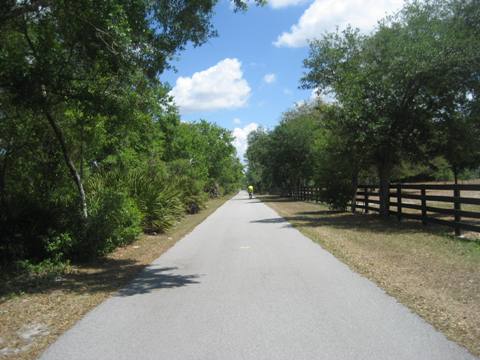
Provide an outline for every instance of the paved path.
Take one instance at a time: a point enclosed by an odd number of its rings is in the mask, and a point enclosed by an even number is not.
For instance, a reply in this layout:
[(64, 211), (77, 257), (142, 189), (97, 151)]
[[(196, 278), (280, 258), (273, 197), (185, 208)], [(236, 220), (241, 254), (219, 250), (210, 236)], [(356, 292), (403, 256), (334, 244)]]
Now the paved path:
[(464, 350), (449, 340), (369, 281), (353, 272), (327, 252), (292, 228), (271, 209), (242, 192), (219, 209), (190, 234), (152, 264), (128, 287), (96, 308), (47, 350), (42, 359), (119, 360), (123, 359), (208, 360), (261, 360), (378, 359), (438, 360), (475, 359)]

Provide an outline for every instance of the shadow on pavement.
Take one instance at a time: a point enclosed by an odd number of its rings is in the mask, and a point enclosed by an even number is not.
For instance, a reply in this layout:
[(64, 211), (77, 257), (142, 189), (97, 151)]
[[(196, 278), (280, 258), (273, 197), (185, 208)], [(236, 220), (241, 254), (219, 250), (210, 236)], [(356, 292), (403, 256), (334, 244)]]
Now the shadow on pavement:
[(294, 202), (296, 201), (290, 198), (283, 197), (276, 195), (261, 195), (257, 198), (261, 201), (266, 203), (271, 202)]
[(154, 267), (148, 267), (126, 287), (118, 292), (117, 296), (128, 296), (147, 293), (158, 289), (173, 288), (180, 287), (192, 284), (198, 284), (199, 275), (183, 275), (171, 273), (179, 268), (175, 267), (166, 267), (162, 268)]
[(285, 223), (288, 221), (284, 218), (282, 218), (278, 217), (280, 218), (271, 218), (267, 219), (255, 220), (250, 221), (250, 223), (255, 223), (272, 224), (281, 223)]

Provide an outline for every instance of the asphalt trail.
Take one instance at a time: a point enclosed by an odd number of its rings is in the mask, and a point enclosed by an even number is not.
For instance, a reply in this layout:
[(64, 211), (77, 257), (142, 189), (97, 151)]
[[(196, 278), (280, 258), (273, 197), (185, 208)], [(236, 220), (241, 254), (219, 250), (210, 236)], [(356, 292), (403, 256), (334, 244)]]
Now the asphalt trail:
[(339, 359), (364, 360), (406, 359), (435, 360), (476, 359), (464, 349), (453, 343), (368, 280), (353, 272), (345, 265), (293, 228), (269, 207), (242, 192), (225, 204), (150, 266), (129, 286), (97, 307), (65, 334), (42, 355), (41, 360), (98, 360), (148, 359), (183, 360), (234, 360), (238, 359), (259, 360)]

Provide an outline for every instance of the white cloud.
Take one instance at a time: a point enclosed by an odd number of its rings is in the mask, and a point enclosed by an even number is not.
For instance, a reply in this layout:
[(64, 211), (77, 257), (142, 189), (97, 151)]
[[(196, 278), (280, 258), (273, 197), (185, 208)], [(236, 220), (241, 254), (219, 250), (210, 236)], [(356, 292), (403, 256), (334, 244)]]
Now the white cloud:
[(244, 155), (246, 151), (248, 145), (247, 140), (249, 133), (256, 130), (259, 125), (253, 122), (248, 124), (242, 128), (238, 128), (238, 127), (233, 130), (233, 135), (234, 137), (233, 144), (236, 148), (238, 157), (244, 162)]
[(320, 37), (326, 31), (334, 31), (337, 25), (342, 30), (349, 24), (365, 32), (373, 29), (379, 20), (392, 13), (398, 10), (402, 7), (405, 0), (316, 0), (304, 11), (297, 24), (292, 26), (289, 32), (283, 32), (273, 44), (278, 47), (301, 47), (307, 45), (307, 40)]
[(264, 82), (268, 84), (270, 84), (276, 81), (276, 75), (273, 73), (268, 73), (270, 74), (266, 74), (263, 78)]
[(268, 0), (269, 5), (273, 8), (278, 9), (276, 8), (281, 8), (289, 6), (293, 6), (298, 5), (305, 2), (307, 0)]
[(241, 62), (235, 58), (226, 58), (215, 65), (203, 71), (197, 72), (190, 77), (179, 77), (170, 93), (174, 98), (175, 102), (179, 107), (181, 112), (206, 111), (235, 108), (241, 107), (245, 105), (250, 95), (251, 89), (244, 77), (241, 68)]
[(241, 124), (241, 120), (238, 118), (234, 118), (233, 120), (234, 124)]

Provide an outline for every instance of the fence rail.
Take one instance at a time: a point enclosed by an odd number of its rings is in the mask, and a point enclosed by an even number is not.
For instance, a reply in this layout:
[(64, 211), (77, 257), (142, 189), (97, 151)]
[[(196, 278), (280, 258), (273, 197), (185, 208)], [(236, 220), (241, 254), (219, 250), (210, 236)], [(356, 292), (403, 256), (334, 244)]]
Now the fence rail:
[[(480, 184), (391, 184), (389, 194), (389, 214), (397, 217), (399, 221), (403, 219), (412, 219), (421, 221), (425, 225), (430, 223), (452, 227), (458, 237), (462, 230), (476, 232), (480, 232), (480, 188)], [(362, 209), (364, 213), (379, 212), (379, 206), (380, 202), (378, 185), (367, 185), (358, 186), (355, 198), (355, 203), (351, 202), (350, 205), (353, 213), (358, 209)], [(288, 196), (296, 200), (321, 202), (322, 189), (318, 187), (300, 187), (289, 192)]]

